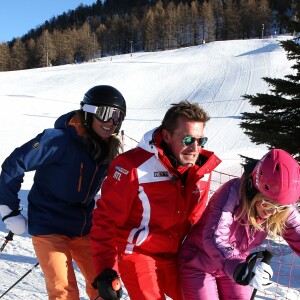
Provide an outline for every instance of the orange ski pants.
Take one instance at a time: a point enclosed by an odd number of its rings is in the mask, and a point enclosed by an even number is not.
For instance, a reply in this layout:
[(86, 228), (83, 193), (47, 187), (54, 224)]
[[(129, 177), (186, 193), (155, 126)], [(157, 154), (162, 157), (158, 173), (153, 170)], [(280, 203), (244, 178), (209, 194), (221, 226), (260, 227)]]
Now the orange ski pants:
[(74, 238), (70, 238), (63, 235), (43, 235), (39, 236), (33, 236), (32, 240), (35, 251), (42, 270), (44, 274), (49, 300), (79, 300), (79, 292), (73, 266), (73, 260), (80, 270), (86, 281), (86, 292), (90, 299), (94, 299), (98, 294), (97, 290), (96, 290), (90, 285), (96, 276), (93, 265), (89, 236)]

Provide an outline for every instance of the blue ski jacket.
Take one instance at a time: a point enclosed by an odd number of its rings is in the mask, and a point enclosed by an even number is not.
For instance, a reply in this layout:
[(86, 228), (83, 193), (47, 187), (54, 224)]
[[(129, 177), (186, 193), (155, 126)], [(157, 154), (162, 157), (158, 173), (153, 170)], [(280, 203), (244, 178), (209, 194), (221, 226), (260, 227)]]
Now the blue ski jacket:
[(92, 211), (95, 205), (94, 197), (98, 193), (109, 164), (97, 163), (89, 153), (89, 141), (78, 134), (76, 128), (67, 123), (76, 112), (70, 112), (57, 119), (53, 128), (45, 130), (34, 138), (12, 152), (3, 163), (0, 179), (0, 205), (6, 205), (13, 210), (20, 210), (20, 200), (18, 196), (25, 172), (35, 171), (32, 187), (28, 195), (28, 232), (32, 235), (60, 234), (70, 237), (80, 237), (89, 234), (92, 223)]

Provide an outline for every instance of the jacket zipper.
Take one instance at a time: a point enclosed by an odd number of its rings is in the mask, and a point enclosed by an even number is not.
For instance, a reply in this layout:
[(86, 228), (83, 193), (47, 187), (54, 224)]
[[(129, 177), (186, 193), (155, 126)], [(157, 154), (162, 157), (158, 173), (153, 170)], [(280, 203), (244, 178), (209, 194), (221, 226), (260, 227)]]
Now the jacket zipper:
[(83, 164), (81, 161), (80, 168), (80, 173), (78, 185), (78, 192), (82, 191), (81, 190), (82, 184), (83, 168)]
[[(97, 172), (98, 172), (99, 167), (100, 166), (96, 165), (96, 168), (91, 181), (87, 194), (83, 202), (81, 203), (85, 203), (87, 201), (90, 191), (91, 187)], [(83, 225), (82, 228), (81, 232), (81, 236), (83, 236), (83, 232), (87, 222), (86, 219), (87, 218), (86, 213), (84, 209), (81, 210), (83, 211), (85, 220)], [(83, 170), (83, 166), (82, 164), (82, 168)], [(81, 175), (81, 179), (82, 181), (82, 177)]]
[(96, 168), (91, 181), (89, 187), (87, 194), (83, 202), (81, 203), (86, 203), (87, 200), (90, 193), (90, 190), (93, 183), (95, 177), (97, 173), (99, 168), (97, 164), (96, 167)]

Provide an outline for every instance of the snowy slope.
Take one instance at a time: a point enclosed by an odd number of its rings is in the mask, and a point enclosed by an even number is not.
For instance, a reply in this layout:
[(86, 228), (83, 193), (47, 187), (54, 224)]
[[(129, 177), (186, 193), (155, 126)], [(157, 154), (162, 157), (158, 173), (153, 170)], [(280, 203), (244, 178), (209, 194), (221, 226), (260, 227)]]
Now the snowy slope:
[[(256, 111), (240, 96), (247, 94), (265, 93), (269, 89), (261, 77), (282, 77), (291, 72), (292, 62), (287, 61), (285, 51), (278, 45), (278, 40), (290, 38), (286, 35), (275, 39), (259, 39), (215, 42), (193, 47), (154, 53), (134, 53), (133, 57), (126, 55), (103, 58), (95, 62), (73, 65), (7, 72), (0, 72), (0, 96), (2, 125), (0, 129), (1, 144), (0, 151), (0, 164), (11, 151), (46, 128), (52, 127), (56, 118), (66, 112), (78, 108), (84, 93), (94, 85), (103, 84), (113, 85), (122, 92), (127, 102), (128, 112), (122, 128), (127, 136), (139, 141), (145, 131), (159, 125), (164, 114), (172, 103), (184, 100), (200, 103), (209, 113), (211, 118), (205, 130), (209, 140), (206, 148), (215, 152), (223, 161), (217, 170), (239, 176), (241, 172), (239, 154), (260, 158), (267, 147), (253, 145), (248, 138), (239, 127), (241, 113), (247, 111)], [(0, 295), (28, 270), (34, 265), (36, 261), (29, 235), (15, 236), (0, 255), (0, 272), (1, 278)], [(2, 299), (47, 299), (41, 270), (38, 266), (19, 284)], [(26, 196), (32, 183), (33, 172), (26, 174), (20, 196), (25, 215), (27, 211)], [(78, 277), (82, 299), (87, 299), (84, 289), (83, 277), (78, 273)], [(1, 221), (0, 226), (0, 245), (8, 232)]]

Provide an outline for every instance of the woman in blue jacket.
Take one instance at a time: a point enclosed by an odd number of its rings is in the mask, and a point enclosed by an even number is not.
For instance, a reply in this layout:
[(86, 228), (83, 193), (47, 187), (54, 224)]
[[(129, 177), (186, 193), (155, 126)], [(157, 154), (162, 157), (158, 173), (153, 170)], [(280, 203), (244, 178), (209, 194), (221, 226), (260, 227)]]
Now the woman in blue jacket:
[(86, 280), (86, 291), (90, 298), (94, 299), (98, 293), (92, 288), (91, 284), (96, 275), (93, 268), (92, 257), (89, 242), (89, 234), (92, 223), (92, 213), (95, 203), (94, 198), (99, 190), (111, 160), (118, 155), (121, 149), (121, 144), (117, 135), (126, 114), (126, 103), (121, 93), (115, 88), (105, 85), (99, 85), (88, 90), (84, 96), (80, 110), (70, 112), (58, 118), (55, 124), (54, 128), (45, 130), (34, 138), (13, 151), (3, 164), (0, 179), (0, 214), (8, 230), (15, 234), (22, 234), (27, 229), (27, 219), (21, 214), (18, 196), (25, 172), (35, 171), (34, 182), (28, 196), (28, 231), (32, 236), (33, 245), (45, 278), (49, 299), (79, 300), (79, 293), (72, 263), (73, 259), (80, 269)]
[(252, 292), (252, 287), (261, 290), (265, 288), (270, 282), (273, 272), (270, 266), (257, 258), (263, 258), (257, 253), (249, 254), (256, 248), (261, 245), (268, 235), (272, 237), (280, 236), (286, 241), (296, 254), (300, 256), (300, 215), (295, 203), (300, 199), (300, 168), (298, 162), (288, 153), (280, 149), (272, 149), (262, 159), (258, 161), (253, 169), (244, 173), (243, 177), (230, 180), (218, 189), (212, 197), (201, 219), (194, 227), (182, 246), (179, 258), (182, 291), (184, 300), (222, 299), (249, 300)]

